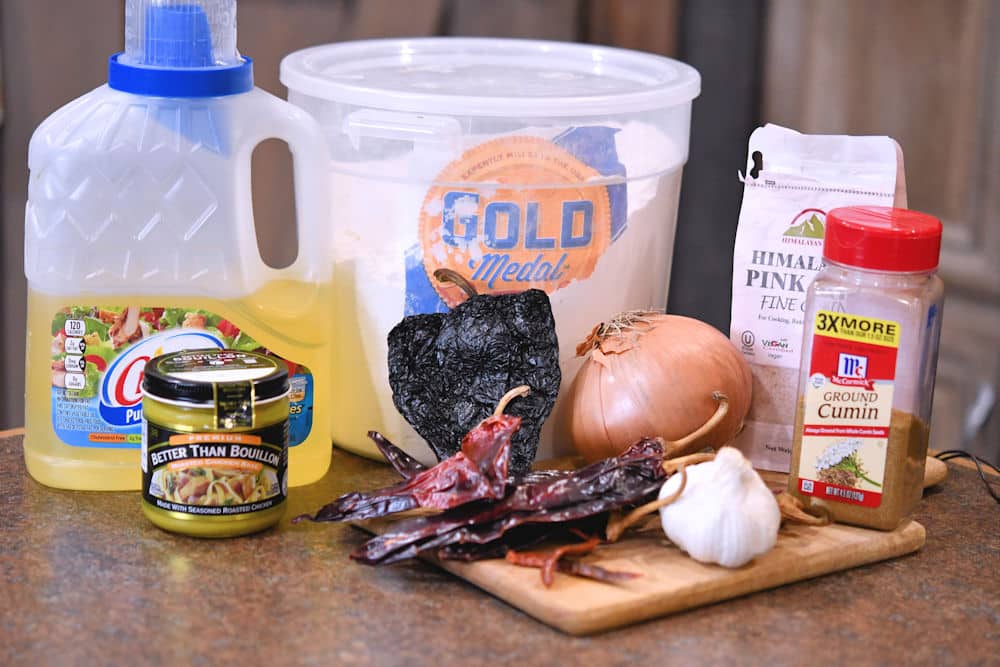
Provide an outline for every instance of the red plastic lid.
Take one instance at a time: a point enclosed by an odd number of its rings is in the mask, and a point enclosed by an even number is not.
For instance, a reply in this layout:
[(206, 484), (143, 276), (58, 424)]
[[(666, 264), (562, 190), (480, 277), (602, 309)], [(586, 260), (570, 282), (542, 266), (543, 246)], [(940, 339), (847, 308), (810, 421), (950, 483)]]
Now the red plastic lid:
[(896, 208), (871, 206), (838, 207), (827, 213), (823, 257), (838, 263), (866, 269), (896, 272), (924, 272), (936, 269), (939, 261), (942, 225), (938, 218), (918, 211)]

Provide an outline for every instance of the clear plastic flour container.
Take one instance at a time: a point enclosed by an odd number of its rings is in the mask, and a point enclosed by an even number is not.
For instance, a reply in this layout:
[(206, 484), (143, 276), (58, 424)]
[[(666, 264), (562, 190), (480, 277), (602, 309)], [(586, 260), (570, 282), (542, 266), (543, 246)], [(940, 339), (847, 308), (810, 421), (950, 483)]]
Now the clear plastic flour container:
[[(588, 45), (500, 39), (435, 38), (349, 42), (311, 48), (288, 55), (281, 64), (281, 81), (289, 88), (289, 101), (312, 113), (323, 127), (333, 156), (329, 177), (335, 201), (331, 217), (336, 340), (334, 357), (333, 436), (336, 445), (365, 455), (377, 456), (365, 433), (374, 428), (421, 459), (433, 456), (393, 407), (386, 368), (387, 332), (406, 315), (446, 311), (464, 298), (460, 290), (430, 277), (437, 268), (450, 268), (466, 276), (481, 293), (543, 288), (551, 297), (560, 343), (564, 387), (571, 382), (579, 366), (574, 348), (597, 323), (622, 310), (666, 306), (682, 169), (688, 154), (691, 102), (700, 92), (700, 75), (687, 64), (648, 54)], [(567, 452), (559, 403), (544, 430), (539, 457)]]

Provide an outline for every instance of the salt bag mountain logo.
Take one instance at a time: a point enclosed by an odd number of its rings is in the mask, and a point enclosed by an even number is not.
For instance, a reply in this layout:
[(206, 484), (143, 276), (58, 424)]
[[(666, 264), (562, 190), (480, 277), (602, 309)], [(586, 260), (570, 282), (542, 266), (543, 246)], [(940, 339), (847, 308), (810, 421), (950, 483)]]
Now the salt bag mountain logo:
[(427, 193), (420, 211), (418, 246), (407, 257), (407, 312), (440, 312), (461, 303), (467, 297), (457, 286), (437, 281), (432, 274), (439, 268), (448, 268), (467, 278), (479, 293), (519, 292), (534, 287), (550, 293), (591, 275), (601, 255), (626, 228), (625, 182), (608, 184), (609, 177), (626, 175), (614, 152), (613, 128), (575, 128), (552, 140), (531, 136), (506, 136), (479, 144), (443, 169)]
[(792, 243), (800, 245), (821, 245), (825, 236), (825, 226), (826, 212), (820, 209), (805, 209), (796, 215), (782, 236), (782, 242), (787, 243)]

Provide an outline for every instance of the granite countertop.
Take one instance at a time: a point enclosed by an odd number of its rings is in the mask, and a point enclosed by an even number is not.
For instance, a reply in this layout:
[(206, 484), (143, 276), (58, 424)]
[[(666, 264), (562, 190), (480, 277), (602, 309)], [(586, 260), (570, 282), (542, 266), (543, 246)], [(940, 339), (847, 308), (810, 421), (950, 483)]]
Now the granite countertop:
[(952, 466), (946, 484), (927, 491), (915, 517), (927, 527), (927, 545), (917, 554), (755, 594), (585, 639), (563, 635), (469, 585), (421, 562), (372, 570), (346, 558), (365, 535), (347, 526), (324, 524), (289, 525), (289, 517), (315, 509), (342, 492), (385, 484), (395, 477), (387, 467), (335, 450), (330, 473), (317, 484), (291, 490), (289, 511), (278, 528), (248, 538), (208, 541), (168, 534), (149, 524), (140, 512), (138, 493), (89, 493), (51, 490), (34, 482), (25, 472), (19, 435), (0, 436), (0, 569), (3, 579), (0, 612), (0, 665), (214, 665), (359, 664), (363, 665), (478, 664), (614, 664), (675, 661), (679, 664), (998, 664), (1000, 654), (1000, 513), (973, 471)]

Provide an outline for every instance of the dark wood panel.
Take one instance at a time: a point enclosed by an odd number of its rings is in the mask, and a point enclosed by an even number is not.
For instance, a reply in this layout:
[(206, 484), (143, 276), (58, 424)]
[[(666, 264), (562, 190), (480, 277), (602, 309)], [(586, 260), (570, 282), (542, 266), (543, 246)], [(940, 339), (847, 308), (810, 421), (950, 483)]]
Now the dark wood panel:
[[(931, 439), (932, 446), (941, 449), (964, 448), (995, 463), (1000, 459), (1000, 409), (995, 405), (1000, 388), (1000, 338), (996, 333), (1000, 328), (1000, 307), (996, 304), (977, 303), (960, 296), (946, 299), (943, 322), (941, 355), (939, 360), (934, 400)], [(991, 394), (993, 405), (992, 414), (986, 414), (986, 420), (970, 432), (967, 424), (978, 410), (975, 403), (985, 400), (988, 406)]]
[(933, 212), (949, 222), (951, 238), (974, 240), (979, 232), (975, 206), (982, 196), (978, 174), (981, 159), (984, 97), (997, 76), (996, 54), (987, 55), (987, 41), (1000, 38), (989, 18), (998, 8), (986, 0), (843, 0), (835, 3), (772, 0), (769, 20), (765, 69), (764, 115), (767, 120), (813, 133), (890, 134), (899, 141), (905, 154), (909, 202), (912, 207)]
[(668, 310), (707, 321), (728, 335), (734, 242), (743, 188), (736, 175), (744, 163), (749, 135), (758, 123), (759, 59), (764, 2), (753, 0), (731, 0), (707, 2), (688, 0), (682, 8), (679, 57), (700, 71), (702, 78), (702, 94), (694, 100), (689, 160), (684, 170)]
[(309, 46), (348, 40), (382, 37), (427, 36), (435, 34), (444, 4), (444, 0), (328, 0), (297, 0), (293, 2), (276, 2), (272, 0), (240, 0), (239, 5), (239, 49), (255, 59), (255, 84), (284, 99), (287, 92), (278, 80), (279, 64), (284, 55)]
[(441, 21), (443, 30), (446, 34), (469, 36), (518, 37), (557, 40), (575, 40), (579, 38), (581, 3), (575, 0), (450, 0)]
[(588, 4), (585, 29), (587, 41), (602, 44), (650, 52), (672, 57), (677, 55), (681, 0), (592, 0)]
[(34, 128), (57, 108), (106, 81), (107, 59), (110, 54), (121, 49), (123, 41), (123, 3), (119, 0), (92, 0), (70, 3), (63, 0), (5, 0), (0, 8), (4, 97), (5, 106), (0, 142), (0, 195), (3, 203), (0, 213), (0, 353), (4, 362), (0, 366), (0, 428), (23, 424), (24, 348), (26, 283), (23, 274), (23, 228), (25, 200), (27, 195), (27, 145)]
[(988, 0), (844, 0), (835, 3), (770, 0), (763, 108), (768, 120), (813, 133), (888, 134), (899, 140), (904, 152), (909, 205), (941, 217), (946, 225), (940, 272), (947, 286), (932, 433), (933, 446), (942, 449), (963, 445), (990, 458), (1000, 457), (1000, 410), (995, 410), (976, 438), (962, 440), (969, 411), (984, 386), (1000, 393), (1000, 231), (994, 213), (1000, 205), (1000, 3)]

